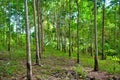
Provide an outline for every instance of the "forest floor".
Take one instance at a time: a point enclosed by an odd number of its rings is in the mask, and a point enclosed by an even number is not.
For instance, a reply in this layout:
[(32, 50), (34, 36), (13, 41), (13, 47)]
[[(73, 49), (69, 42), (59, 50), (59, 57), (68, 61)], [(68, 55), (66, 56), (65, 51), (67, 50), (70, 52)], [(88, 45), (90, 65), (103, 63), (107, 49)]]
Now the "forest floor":
[[(116, 79), (120, 80), (120, 74), (111, 74), (105, 71), (101, 71), (101, 70), (97, 72), (94, 72), (92, 67), (88, 65), (89, 66), (85, 66), (81, 61), (80, 64), (77, 64), (75, 58), (71, 58), (64, 56), (68, 54), (67, 53), (63, 53), (55, 50), (48, 49), (48, 51), (43, 54), (42, 53), (42, 58), (41, 62), (42, 66), (35, 65), (35, 53), (33, 52), (32, 56), (32, 60), (33, 76), (33, 80), (84, 80), (82, 79), (87, 80), (118, 80)], [(26, 80), (26, 60), (25, 53), (20, 51), (18, 52), (17, 50), (18, 53), (19, 54), (15, 53), (8, 54), (7, 52), (0, 52), (0, 80)]]

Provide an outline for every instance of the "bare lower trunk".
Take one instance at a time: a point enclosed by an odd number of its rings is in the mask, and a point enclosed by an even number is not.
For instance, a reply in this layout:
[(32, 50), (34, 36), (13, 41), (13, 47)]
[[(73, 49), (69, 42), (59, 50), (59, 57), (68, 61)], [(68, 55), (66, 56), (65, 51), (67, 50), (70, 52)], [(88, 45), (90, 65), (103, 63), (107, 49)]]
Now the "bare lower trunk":
[(79, 5), (78, 0), (76, 0), (77, 9), (78, 13), (77, 18), (77, 63), (81, 62), (80, 61), (79, 56), (80, 58), (80, 42), (79, 29), (79, 21), (80, 23), (79, 17), (80, 13), (79, 9)]
[(38, 36), (38, 27), (36, 25), (36, 0), (33, 0), (34, 12), (34, 21), (35, 33), (36, 46), (36, 64), (39, 65), (40, 65), (40, 58), (39, 53), (39, 49)]
[(95, 32), (94, 30), (95, 34), (95, 50), (94, 63), (94, 71), (98, 71), (98, 48), (97, 35), (97, 0), (95, 0), (94, 5), (94, 28)]
[(71, 43), (71, 19), (72, 15), (71, 10), (71, 0), (69, 0), (69, 8), (70, 12), (69, 13), (70, 17), (69, 22), (69, 57), (71, 57), (71, 51), (72, 53), (71, 46), (72, 46)]
[(74, 35), (72, 31), (71, 30), (72, 34), (71, 37), (72, 35), (71, 40), (71, 54), (74, 50)]
[(37, 4), (38, 8), (37, 12), (38, 18), (38, 37), (39, 49), (39, 56), (41, 60), (41, 40), (40, 36), (41, 32), (40, 34), (41, 30), (40, 25), (40, 7), (39, 9), (40, 5), (40, 0), (37, 0), (38, 6)]
[(43, 24), (42, 15), (42, 11), (40, 7), (40, 20), (41, 32), (41, 53), (43, 53), (44, 49), (44, 33)]
[[(90, 30), (91, 35), (90, 42), (90, 55), (93, 56), (93, 30), (92, 25), (89, 26), (91, 27)], [(91, 15), (91, 24), (92, 22), (92, 13)]]
[(105, 6), (105, 0), (104, 0), (103, 5), (103, 12), (102, 21), (103, 19), (102, 24), (102, 60), (106, 59), (105, 58), (104, 51), (104, 18)]
[(114, 17), (115, 21), (115, 25), (114, 34), (114, 50), (116, 50), (116, 43), (117, 35), (116, 24), (117, 26), (116, 21), (116, 10), (115, 12), (115, 19)]
[(9, 19), (8, 24), (9, 29), (8, 27), (9, 30), (8, 37), (8, 50), (10, 53), (11, 47), (11, 33), (9, 32), (11, 32), (10, 19), (11, 12), (10, 9), (11, 9), (10, 6), (10, 0), (8, 0), (8, 3), (9, 7), (8, 8), (9, 14), (8, 21)]
[(60, 50), (60, 38), (59, 33), (59, 29), (58, 22), (56, 28), (57, 41), (57, 49)]
[[(63, 39), (62, 37), (63, 41), (63, 51), (66, 52), (66, 33), (65, 29), (66, 25), (65, 27), (66, 23), (64, 23), (64, 26), (63, 31), (62, 29), (63, 35)], [(62, 6), (63, 9), (63, 13), (65, 10), (65, 2), (63, 2), (63, 8)], [(65, 22), (65, 14), (63, 17), (64, 22)]]
[(63, 51), (66, 52), (66, 36), (65, 27), (63, 30)]
[(32, 80), (32, 69), (31, 56), (30, 43), (30, 34), (29, 30), (30, 32), (29, 28), (28, 17), (28, 4), (27, 0), (25, 0), (25, 4), (24, 2), (25, 6), (25, 16), (26, 30), (26, 43), (27, 47), (26, 45), (27, 53), (27, 80)]

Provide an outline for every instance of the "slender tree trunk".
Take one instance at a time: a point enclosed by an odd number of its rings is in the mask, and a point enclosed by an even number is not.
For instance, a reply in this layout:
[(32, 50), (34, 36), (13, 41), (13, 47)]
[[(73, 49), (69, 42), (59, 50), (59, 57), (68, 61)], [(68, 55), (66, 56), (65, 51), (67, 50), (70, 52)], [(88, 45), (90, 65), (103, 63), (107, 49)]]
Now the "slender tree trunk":
[[(88, 33), (89, 33), (87, 29), (86, 30), (86, 41), (85, 39), (86, 45), (86, 54), (88, 54), (88, 43), (89, 45), (88, 40), (89, 42)], [(86, 28), (88, 27), (87, 25)], [(88, 23), (87, 22), (87, 24), (88, 24)]]
[[(16, 42), (14, 46), (15, 47), (17, 48), (18, 40), (18, 33), (17, 28), (18, 24), (17, 26), (18, 21), (17, 23), (18, 16), (17, 12), (15, 16), (17, 17), (15, 17), (16, 19), (15, 18), (16, 22)], [(18, 10), (18, 0), (17, 1), (16, 5), (17, 3), (16, 7), (16, 10)]]
[(71, 0), (69, 0), (69, 12), (70, 10), (69, 14), (70, 18), (68, 23), (69, 25), (69, 57), (71, 57), (71, 51), (72, 53), (71, 46), (71, 21), (72, 15), (71, 8), (72, 10), (71, 5)]
[(30, 34), (29, 30), (30, 32), (29, 28), (28, 15), (28, 4), (27, 0), (25, 0), (25, 4), (24, 2), (25, 8), (25, 16), (26, 30), (26, 41), (27, 47), (26, 45), (27, 53), (27, 80), (32, 80), (32, 69), (31, 56), (30, 43)]
[(105, 0), (103, 0), (103, 4), (102, 9), (103, 9), (102, 18), (102, 60), (106, 59), (105, 58), (104, 49), (104, 40), (105, 42), (104, 37), (104, 29), (105, 17)]
[(36, 3), (38, 3), (37, 7), (38, 5), (38, 11), (37, 9), (38, 13), (38, 37), (39, 49), (39, 55), (41, 59), (41, 40), (40, 36), (41, 32), (40, 34), (41, 30), (40, 25), (40, 7), (39, 9), (40, 5), (40, 0), (36, 0), (39, 1)]
[[(91, 35), (90, 42), (90, 51), (92, 57), (93, 55), (93, 30), (92, 25), (90, 25), (91, 29), (90, 30)], [(92, 24), (92, 13), (91, 16), (91, 21), (90, 21)]]
[(3, 34), (2, 40), (3, 38), (2, 43), (3, 41), (3, 47), (5, 47), (5, 40), (4, 35), (5, 37), (4, 32), (3, 30), (2, 32), (2, 36)]
[(9, 4), (8, 10), (9, 12), (8, 21), (9, 19), (8, 23), (8, 28), (9, 26), (8, 30), (9, 28), (8, 37), (8, 50), (10, 53), (11, 47), (11, 28), (10, 23), (11, 11), (10, 0), (8, 0), (8, 6)]
[(63, 51), (66, 52), (66, 36), (65, 27), (63, 30)]
[(17, 38), (16, 45), (16, 49), (18, 47), (19, 41), (19, 37), (18, 30), (20, 27), (20, 21), (19, 8), (19, 0), (17, 0), (17, 4), (16, 2), (17, 6), (16, 4), (17, 8), (17, 12), (16, 19), (17, 17), (16, 22), (16, 36), (17, 34), (16, 40)]
[(20, 46), (22, 49), (22, 43), (23, 45), (22, 38), (22, 26), (20, 32), (21, 37), (20, 35), (21, 38), (20, 43), (21, 43)]
[(79, 16), (80, 16), (79, 5), (78, 0), (76, 0), (77, 8), (78, 13), (77, 18), (77, 63), (81, 62), (80, 61), (79, 56), (80, 58), (80, 42), (79, 29), (79, 21), (80, 23)]
[(57, 39), (56, 37), (57, 41), (57, 50), (60, 50), (60, 39), (59, 28), (58, 15), (56, 7), (55, 10), (55, 23), (56, 31), (56, 35)]
[[(41, 27), (41, 53), (43, 53), (44, 50), (46, 50), (44, 49), (44, 29), (43, 28), (42, 10), (41, 10), (41, 7), (39, 11), (40, 11), (40, 27)], [(40, 5), (41, 5), (41, 2), (40, 2)], [(40, 0), (41, 1), (41, 0)]]
[(95, 0), (94, 5), (94, 24), (95, 36), (95, 50), (94, 63), (94, 71), (98, 71), (98, 48), (97, 35), (97, 0)]
[(40, 65), (40, 58), (39, 53), (39, 49), (38, 36), (38, 27), (36, 25), (37, 21), (36, 23), (36, 0), (33, 0), (34, 12), (34, 21), (35, 33), (36, 46), (36, 64), (39, 65)]
[[(65, 28), (64, 28), (63, 29), (63, 51), (66, 52), (66, 33)], [(65, 10), (65, 1), (63, 4), (63, 13)], [(64, 23), (65, 21), (65, 14), (63, 17)], [(65, 27), (66, 23), (65, 22), (64, 26)]]
[(117, 26), (116, 21), (116, 17), (117, 13), (116, 12), (117, 12), (115, 8), (115, 18), (114, 17), (115, 21), (115, 25), (114, 34), (114, 50), (116, 50), (116, 43), (117, 35), (116, 24)]
[(59, 27), (58, 18), (57, 20), (56, 29), (57, 41), (57, 49), (60, 50), (60, 40), (59, 31)]
[(72, 33), (71, 38), (71, 53), (74, 51), (74, 47), (73, 49), (74, 45), (74, 34), (72, 30), (71, 31), (71, 35)]

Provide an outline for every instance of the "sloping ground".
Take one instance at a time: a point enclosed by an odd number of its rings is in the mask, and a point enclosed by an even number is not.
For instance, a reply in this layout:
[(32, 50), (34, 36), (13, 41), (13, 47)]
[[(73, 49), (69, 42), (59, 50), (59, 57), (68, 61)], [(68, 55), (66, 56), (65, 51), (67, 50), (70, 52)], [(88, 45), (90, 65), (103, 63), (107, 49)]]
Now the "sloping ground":
[(89, 67), (83, 67), (86, 69), (84, 70), (86, 74), (87, 73), (89, 77), (94, 79), (101, 80), (120, 80), (120, 75), (113, 75), (106, 73), (108, 72), (96, 71), (98, 72), (93, 71), (93, 69)]
[[(41, 61), (42, 66), (39, 66), (35, 65), (35, 57), (33, 60), (33, 80), (84, 80), (82, 79), (87, 80), (118, 80), (116, 79), (120, 80), (120, 77), (112, 75), (107, 74), (109, 73), (103, 72), (94, 72), (92, 68), (88, 67), (81, 67), (81, 65), (77, 64), (76, 64), (75, 60), (71, 58), (67, 58), (63, 57), (55, 56), (54, 53), (51, 55), (52, 54), (45, 56), (42, 57), (42, 61)], [(4, 76), (2, 75), (4, 74), (0, 75), (0, 80), (26, 80), (26, 68), (25, 70), (26, 66), (26, 62), (25, 60), (27, 59), (21, 59), (17, 61), (20, 63), (18, 63), (20, 67), (20, 69), (17, 69), (15, 73), (9, 76)], [(6, 61), (7, 57), (5, 57), (5, 55), (7, 55), (7, 53), (5, 54), (4, 52), (4, 56), (4, 57), (0, 57), (0, 63), (4, 63), (3, 62), (6, 64), (8, 60), (7, 59)], [(0, 55), (1, 56), (2, 52)], [(1, 64), (0, 66), (2, 66)]]

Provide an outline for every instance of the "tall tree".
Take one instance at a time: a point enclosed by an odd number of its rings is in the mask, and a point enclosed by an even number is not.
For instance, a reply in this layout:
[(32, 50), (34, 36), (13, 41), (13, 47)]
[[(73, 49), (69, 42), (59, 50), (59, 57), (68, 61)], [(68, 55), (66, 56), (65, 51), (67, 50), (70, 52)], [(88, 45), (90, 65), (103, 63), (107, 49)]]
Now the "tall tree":
[(117, 19), (116, 21), (117, 17), (116, 19), (117, 12), (115, 7), (115, 12), (114, 19), (115, 23), (113, 24), (115, 24), (114, 33), (114, 50), (116, 50), (116, 45), (117, 33), (117, 29), (116, 31), (117, 27)]
[(33, 0), (34, 12), (34, 21), (35, 33), (36, 45), (36, 64), (39, 65), (40, 65), (40, 61), (39, 63), (40, 60), (39, 51), (39, 49), (38, 36), (38, 27), (35, 25), (37, 24), (36, 21), (36, 0)]
[(71, 0), (69, 0), (69, 18), (70, 16), (69, 20), (68, 25), (69, 23), (69, 57), (71, 57), (71, 51), (72, 53), (71, 45), (72, 47), (71, 40), (71, 23), (72, 13), (71, 8), (72, 10), (71, 4)]
[(41, 52), (42, 54), (45, 49), (44, 48), (44, 32), (43, 25), (42, 12), (42, 7), (41, 9), (42, 4), (42, 0), (40, 0), (40, 6), (39, 11), (40, 17), (40, 21), (41, 33)]
[(91, 21), (90, 28), (91, 26), (90, 31), (90, 35), (91, 33), (90, 38), (90, 55), (93, 56), (93, 33), (92, 20), (92, 11), (90, 14), (90, 23)]
[(80, 49), (79, 46), (80, 48), (80, 43), (79, 30), (79, 21), (80, 23), (79, 17), (80, 13), (79, 9), (79, 5), (78, 0), (76, 0), (77, 9), (78, 13), (77, 18), (77, 63), (79, 63), (80, 59), (79, 61)]
[(98, 71), (98, 48), (97, 35), (97, 0), (94, 0), (94, 26), (95, 38), (95, 49), (94, 62), (94, 71)]
[(103, 3), (102, 6), (102, 60), (106, 59), (105, 58), (104, 49), (104, 40), (105, 42), (104, 37), (104, 29), (105, 17), (105, 0), (103, 0), (102, 3)]
[[(66, 33), (65, 28), (63, 28), (63, 51), (66, 52)], [(63, 8), (62, 6), (63, 10), (63, 13), (65, 13), (65, 0), (63, 3)], [(64, 27), (66, 26), (65, 23), (66, 25), (65, 16), (64, 14), (63, 19), (64, 23)]]
[[(56, 7), (55, 10), (55, 15), (54, 13), (55, 21), (56, 33), (56, 35), (57, 39), (56, 37), (57, 44), (57, 50), (60, 50), (60, 30), (59, 17), (58, 10), (57, 12), (58, 7)], [(56, 6), (58, 6), (57, 2), (55, 5)]]
[(11, 14), (11, 10), (10, 6), (11, 8), (10, 4), (10, 0), (8, 0), (8, 12), (9, 10), (8, 19), (8, 30), (9, 28), (8, 35), (8, 49), (9, 53), (11, 49), (11, 31), (10, 20)]
[(27, 57), (27, 80), (32, 80), (32, 67), (31, 56), (30, 43), (30, 32), (28, 31), (30, 31), (29, 27), (28, 16), (28, 0), (24, 0), (25, 12), (25, 17), (26, 31), (26, 43)]
[(41, 59), (41, 47), (40, 49), (41, 45), (41, 41), (40, 34), (41, 30), (40, 25), (40, 0), (37, 0), (38, 5), (37, 3), (37, 9), (38, 21), (38, 37), (39, 49), (39, 55)]

